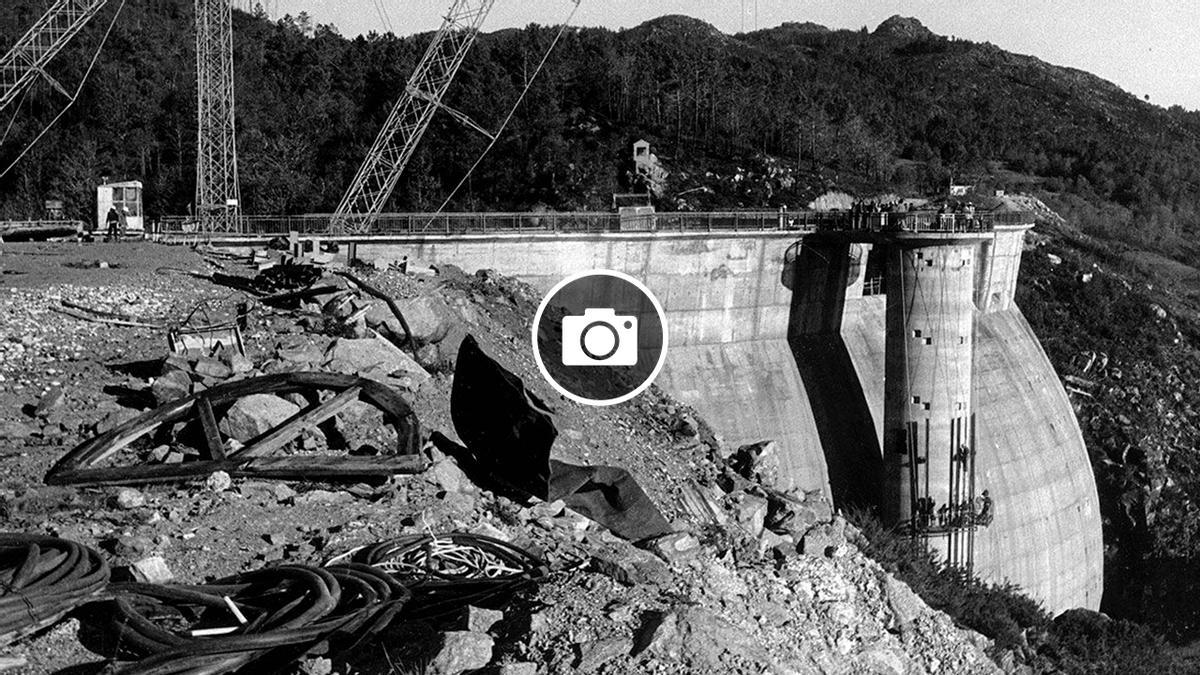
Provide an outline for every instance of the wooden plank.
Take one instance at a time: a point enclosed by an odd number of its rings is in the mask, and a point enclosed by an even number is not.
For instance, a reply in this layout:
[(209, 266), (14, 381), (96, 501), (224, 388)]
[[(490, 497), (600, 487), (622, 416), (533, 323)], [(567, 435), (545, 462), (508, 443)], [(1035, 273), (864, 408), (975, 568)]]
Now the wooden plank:
[(340, 412), (357, 400), (362, 391), (362, 387), (356, 384), (324, 402), (298, 414), (259, 437), (251, 440), (247, 446), (232, 455), (236, 460), (267, 455), (277, 451), (309, 429), (314, 428)]
[(384, 477), (396, 474), (413, 474), (423, 472), (427, 467), (427, 461), (417, 455), (347, 456), (292, 455), (287, 456), (255, 458), (229, 472), (234, 476), (301, 480), (306, 479), (349, 479), (379, 476)]
[(209, 397), (201, 396), (196, 401), (195, 408), (196, 414), (199, 418), (204, 432), (207, 448), (207, 459), (214, 460), (224, 460), (226, 457), (223, 444)]
[(423, 472), (428, 464), (422, 457), (415, 455), (356, 457), (346, 456), (307, 456), (261, 457), (240, 461), (231, 459), (198, 461), (175, 464), (151, 464), (65, 471), (55, 475), (53, 484), (83, 486), (130, 485), (183, 481), (204, 478), (216, 471), (225, 471), (233, 477), (249, 477), (300, 480), (315, 479), (338, 480), (352, 480), (373, 477), (386, 477), (397, 474), (413, 474)]
[(162, 482), (172, 482), (205, 477), (216, 471), (229, 469), (233, 463), (229, 461), (208, 460), (173, 464), (151, 464), (68, 470), (47, 477), (47, 483), (58, 485), (96, 486), (109, 485), (133, 485)]
[(398, 321), (405, 333), (407, 344), (411, 353), (416, 357), (416, 348), (413, 334), (397, 303), (388, 295), (380, 290), (368, 284), (350, 272), (344, 271), (336, 271), (333, 273), (344, 278), (358, 286), (369, 295), (385, 302)]

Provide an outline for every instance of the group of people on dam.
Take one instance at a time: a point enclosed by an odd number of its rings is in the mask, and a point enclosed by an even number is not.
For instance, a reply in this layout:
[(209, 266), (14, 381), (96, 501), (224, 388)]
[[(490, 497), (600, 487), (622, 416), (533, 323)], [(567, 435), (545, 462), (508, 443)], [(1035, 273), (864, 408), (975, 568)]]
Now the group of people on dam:
[(965, 231), (986, 230), (990, 224), (987, 218), (977, 214), (975, 205), (971, 202), (940, 205), (936, 212), (930, 208), (921, 208), (908, 201), (897, 200), (887, 201), (859, 200), (852, 203), (849, 213), (849, 228), (855, 230), (894, 231)]
[(987, 489), (973, 500), (968, 499), (956, 504), (943, 504), (939, 507), (932, 497), (920, 497), (916, 500), (913, 519), (916, 530), (930, 532), (969, 528), (978, 526), (985, 527), (991, 523), (994, 517), (992, 500)]

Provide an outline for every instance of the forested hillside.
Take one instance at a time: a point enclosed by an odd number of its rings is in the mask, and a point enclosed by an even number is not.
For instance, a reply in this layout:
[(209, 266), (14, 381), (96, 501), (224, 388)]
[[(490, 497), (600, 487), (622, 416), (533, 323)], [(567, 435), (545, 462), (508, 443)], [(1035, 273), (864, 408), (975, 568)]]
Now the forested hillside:
[[(1155, 107), (1096, 77), (980, 44), (933, 35), (913, 19), (892, 18), (873, 31), (831, 31), (813, 24), (794, 24), (732, 37), (689, 17), (664, 17), (629, 30), (576, 29), (561, 42), (502, 140), (451, 208), (609, 208), (611, 193), (626, 186), (628, 143), (642, 136), (651, 141), (671, 176), (659, 197), (660, 209), (802, 204), (825, 189), (937, 191), (950, 180), (1039, 192), (1088, 231), (1188, 255), (1182, 239), (1200, 222), (1200, 113)], [(430, 36), (346, 38), (301, 16), (274, 22), (239, 12), (235, 15), (239, 144), (244, 207), (252, 213), (329, 211), (336, 203)], [(194, 78), (191, 1), (129, 2), (77, 104), (0, 185), (0, 214), (29, 215), (46, 197), (63, 197), (78, 216), (87, 212), (91, 186), (104, 176), (143, 179), (150, 214), (186, 213), (194, 188)], [(556, 28), (533, 26), (485, 35), (472, 51), (446, 102), (490, 129), (498, 125), (555, 35)], [(485, 147), (486, 139), (446, 115), (439, 115), (390, 206), (396, 210), (435, 208)], [(22, 104), (0, 150), (6, 161), (16, 155), (65, 101), (48, 85), (39, 85)], [(100, 16), (57, 60), (53, 72), (70, 90), (79, 80), (111, 14)], [(6, 45), (33, 22), (44, 2), (15, 0), (0, 7), (0, 28)]]

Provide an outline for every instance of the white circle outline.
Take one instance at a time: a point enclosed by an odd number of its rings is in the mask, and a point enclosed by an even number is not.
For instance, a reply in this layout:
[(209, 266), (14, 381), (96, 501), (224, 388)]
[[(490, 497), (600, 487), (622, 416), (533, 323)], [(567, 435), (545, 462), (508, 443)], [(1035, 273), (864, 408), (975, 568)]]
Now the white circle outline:
[[(572, 274), (559, 282), (545, 295), (536, 311), (531, 332), (532, 347), (536, 363), (544, 379), (551, 384), (554, 389), (567, 398), (584, 405), (601, 406), (609, 406), (625, 402), (639, 395), (654, 382), (664, 366), (668, 347), (668, 329), (665, 312), (660, 302), (650, 289), (638, 279), (619, 271), (604, 269), (594, 269), (588, 271)], [(550, 374), (543, 361), (538, 341), (538, 330), (544, 312), (552, 298), (565, 286), (580, 279), (592, 276), (609, 276), (621, 279), (632, 284), (650, 300), (659, 317), (662, 330), (662, 343), (658, 360), (653, 370), (643, 383), (631, 392), (612, 399), (590, 399), (579, 396), (569, 391), (559, 384)]]

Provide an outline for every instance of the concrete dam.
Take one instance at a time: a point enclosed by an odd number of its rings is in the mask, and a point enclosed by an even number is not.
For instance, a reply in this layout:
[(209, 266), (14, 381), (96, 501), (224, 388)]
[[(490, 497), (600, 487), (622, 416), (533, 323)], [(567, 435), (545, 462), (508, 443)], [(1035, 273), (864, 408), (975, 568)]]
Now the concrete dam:
[(1073, 607), (1098, 609), (1102, 592), (1103, 550), (1097, 490), (1078, 423), (1060, 380), (1013, 298), (1028, 221), (964, 230), (959, 228), (761, 229), (757, 231), (537, 232), (415, 234), (357, 239), (360, 258), (412, 258), (471, 269), (491, 268), (522, 279), (545, 291), (571, 273), (602, 267), (640, 278), (661, 300), (667, 316), (671, 343), (658, 385), (696, 408), (730, 445), (776, 439), (789, 487), (826, 491), (839, 507), (860, 504), (878, 505), (887, 523), (909, 525), (950, 562), (969, 567), (984, 580), (1015, 583), (1054, 613)]

